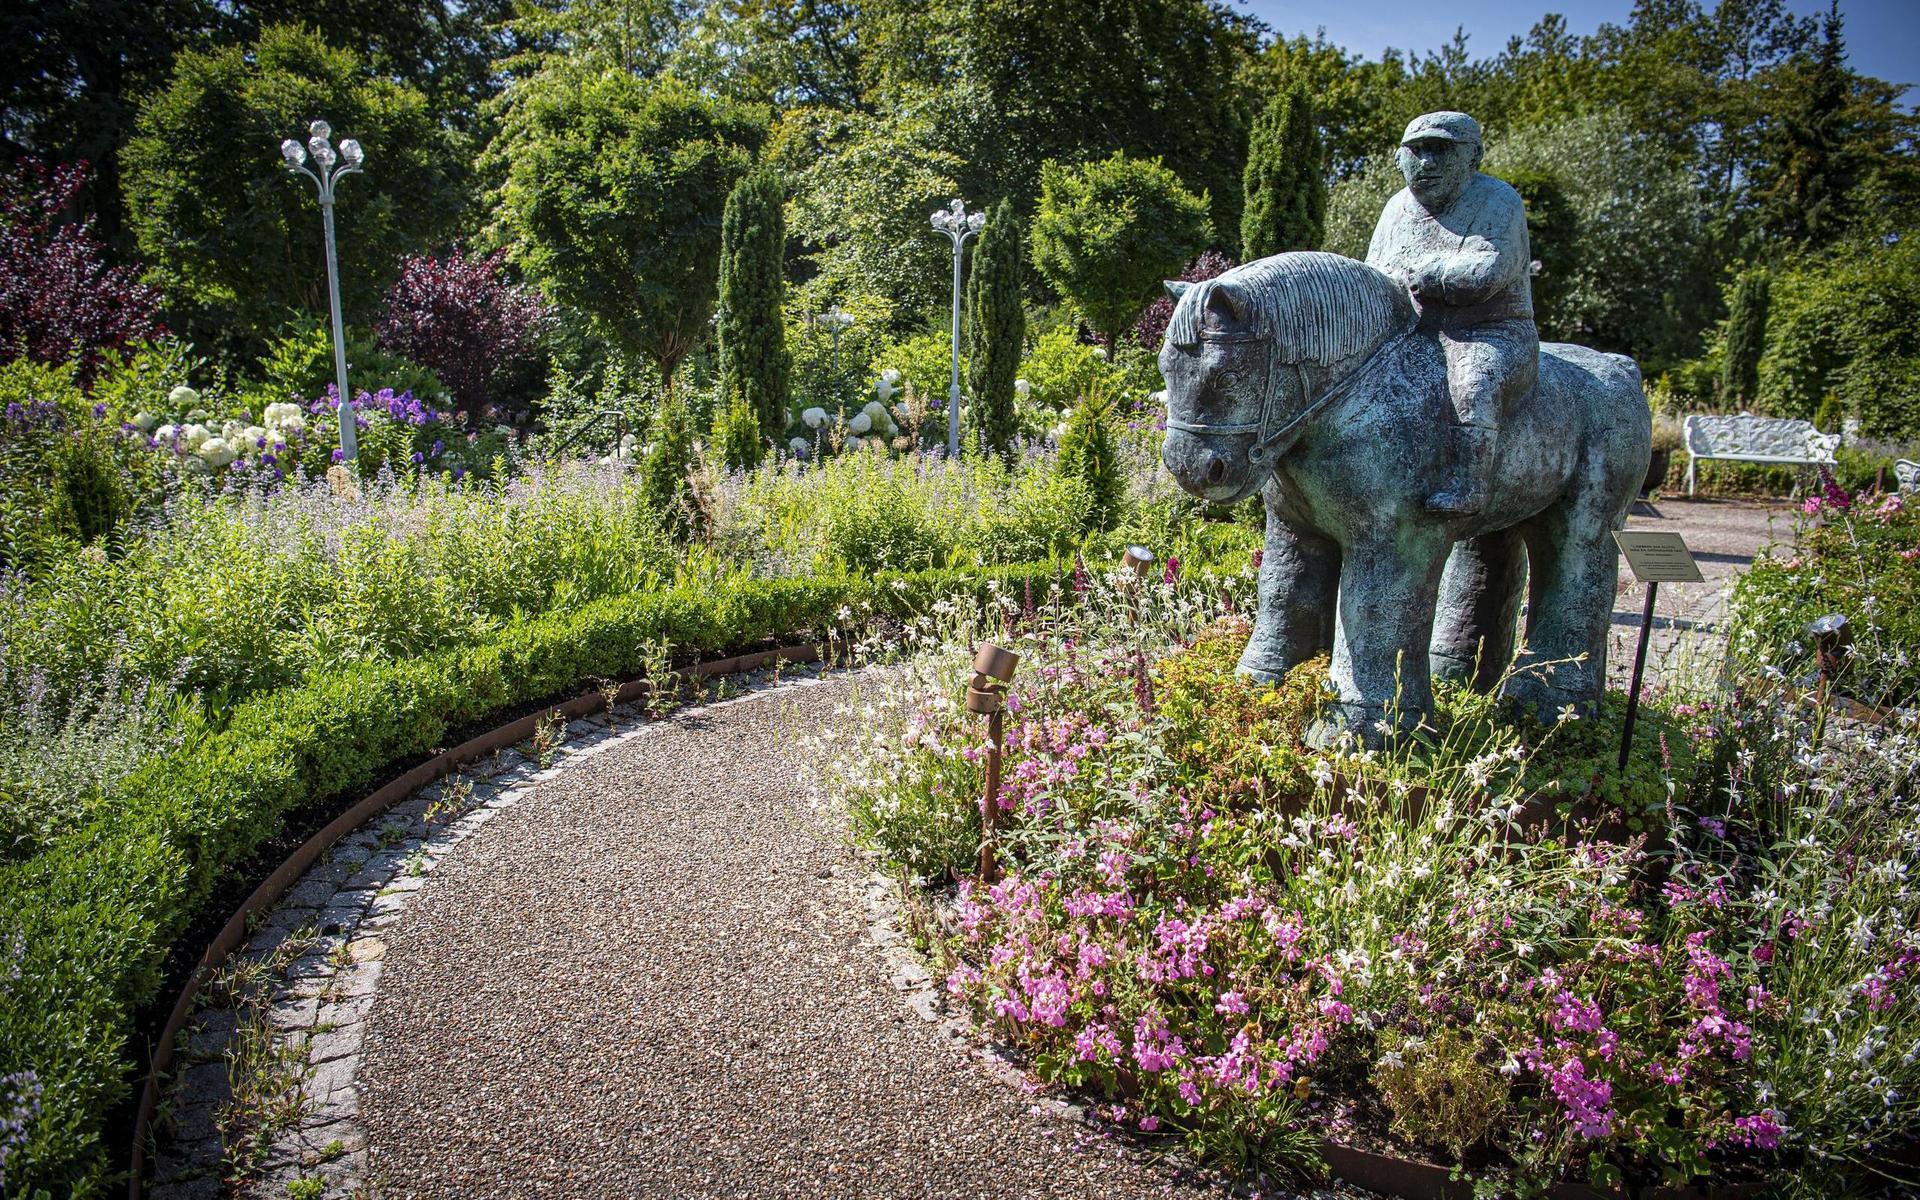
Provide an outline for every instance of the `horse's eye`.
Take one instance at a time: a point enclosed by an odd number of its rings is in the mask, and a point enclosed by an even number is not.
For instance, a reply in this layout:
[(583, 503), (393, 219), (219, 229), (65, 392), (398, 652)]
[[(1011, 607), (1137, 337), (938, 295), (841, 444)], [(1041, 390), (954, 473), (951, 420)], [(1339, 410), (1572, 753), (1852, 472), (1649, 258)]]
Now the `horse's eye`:
[(1234, 369), (1224, 369), (1218, 373), (1219, 388), (1224, 391), (1231, 391), (1237, 388), (1242, 379), (1242, 373)]

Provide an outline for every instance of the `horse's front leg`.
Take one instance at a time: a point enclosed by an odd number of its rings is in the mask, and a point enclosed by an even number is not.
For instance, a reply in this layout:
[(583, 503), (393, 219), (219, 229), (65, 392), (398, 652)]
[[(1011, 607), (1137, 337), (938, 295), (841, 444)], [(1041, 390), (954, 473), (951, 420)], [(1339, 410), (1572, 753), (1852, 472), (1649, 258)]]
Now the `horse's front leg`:
[(1338, 619), (1330, 676), (1337, 695), (1329, 720), (1315, 730), (1315, 741), (1325, 742), (1340, 731), (1352, 731), (1368, 746), (1380, 746), (1390, 734), (1415, 728), (1432, 714), (1432, 693), (1429, 672), (1429, 647), (1439, 587), (1450, 545), (1437, 530), (1386, 528), (1399, 537), (1371, 539), (1345, 548), (1339, 582)]
[(1263, 682), (1277, 682), (1294, 666), (1332, 649), (1334, 629), (1334, 601), (1339, 582), (1340, 556), (1338, 545), (1328, 539), (1296, 529), (1282, 521), (1269, 500), (1264, 550), (1258, 577), (1258, 611), (1255, 627), (1239, 663), (1239, 672)]

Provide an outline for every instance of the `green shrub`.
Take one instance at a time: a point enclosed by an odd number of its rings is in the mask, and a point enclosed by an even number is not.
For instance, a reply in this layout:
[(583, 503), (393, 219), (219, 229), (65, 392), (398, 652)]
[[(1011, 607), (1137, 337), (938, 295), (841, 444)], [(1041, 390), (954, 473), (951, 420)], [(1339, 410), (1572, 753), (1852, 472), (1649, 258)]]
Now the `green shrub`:
[(665, 526), (683, 538), (693, 531), (695, 513), (688, 477), (694, 465), (692, 420), (681, 395), (670, 391), (663, 399), (654, 419), (648, 451), (639, 468), (642, 492)]
[(1127, 482), (1118, 460), (1118, 450), (1112, 424), (1110, 395), (1097, 390), (1082, 398), (1069, 416), (1067, 427), (1060, 441), (1059, 458), (1062, 472), (1077, 477), (1085, 484), (1091, 500), (1087, 518), (1089, 531), (1110, 529), (1126, 514)]
[(1020, 378), (1025, 379), (1029, 387), (1027, 398), (1036, 432), (1041, 432), (1065, 415), (1081, 399), (1102, 386), (1117, 384), (1119, 373), (1097, 347), (1082, 341), (1070, 323), (1060, 323), (1040, 333), (1020, 366)]
[(1498, 1071), (1480, 1060), (1482, 1048), (1470, 1032), (1447, 1026), (1429, 1039), (1404, 1038), (1373, 1071), (1372, 1082), (1392, 1114), (1393, 1130), (1419, 1145), (1442, 1147), (1458, 1161), (1486, 1138), (1507, 1115), (1508, 1085)]
[[(327, 388), (337, 382), (330, 326), (321, 318), (306, 318), (289, 323), (269, 345), (261, 364), (262, 382), (266, 397), (253, 407), (280, 401), (306, 402), (326, 394)], [(355, 327), (347, 327), (348, 385), (354, 391), (376, 392), (385, 387), (397, 392), (410, 392), (423, 401), (444, 406), (452, 403), (447, 388), (432, 370), (380, 350), (370, 336)]]

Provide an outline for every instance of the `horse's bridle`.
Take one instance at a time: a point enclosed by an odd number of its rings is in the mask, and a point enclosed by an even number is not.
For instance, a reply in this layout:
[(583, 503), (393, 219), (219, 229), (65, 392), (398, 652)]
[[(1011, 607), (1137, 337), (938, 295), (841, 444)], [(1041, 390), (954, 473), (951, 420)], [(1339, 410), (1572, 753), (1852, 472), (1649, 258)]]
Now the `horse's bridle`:
[[(1279, 429), (1259, 439), (1248, 452), (1249, 463), (1256, 468), (1260, 467), (1308, 420), (1325, 408), (1349, 395), (1387, 353), (1406, 337), (1403, 330), (1384, 341), (1351, 373), (1309, 403)], [(1204, 436), (1221, 436), (1259, 432), (1267, 427), (1276, 390), (1269, 386), (1272, 364), (1270, 351), (1262, 370), (1262, 411), (1259, 421), (1211, 424), (1175, 419), (1170, 412), (1166, 424), (1168, 429)], [(1203, 343), (1267, 345), (1271, 338), (1254, 334), (1221, 334), (1203, 338)], [(1304, 364), (1295, 361), (1293, 367), (1299, 380), (1301, 396), (1308, 395), (1308, 382)]]

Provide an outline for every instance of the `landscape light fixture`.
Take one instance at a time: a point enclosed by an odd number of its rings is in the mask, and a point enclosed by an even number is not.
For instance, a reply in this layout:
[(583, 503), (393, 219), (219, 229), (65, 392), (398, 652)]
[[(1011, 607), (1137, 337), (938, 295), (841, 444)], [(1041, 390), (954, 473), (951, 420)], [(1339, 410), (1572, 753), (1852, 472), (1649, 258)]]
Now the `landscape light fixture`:
[(985, 213), (966, 214), (963, 201), (955, 197), (946, 209), (935, 211), (931, 216), (931, 227), (951, 239), (953, 255), (952, 344), (952, 369), (948, 400), (948, 428), (947, 451), (949, 458), (957, 458), (959, 453), (959, 419), (960, 385), (959, 379), (962, 266), (963, 247), (967, 238), (978, 234), (985, 224)]
[(985, 716), (987, 721), (986, 779), (981, 801), (982, 835), (978, 865), (979, 877), (990, 883), (998, 874), (993, 848), (995, 826), (997, 822), (1002, 758), (1003, 716), (1005, 693), (1013, 678), (1019, 659), (1016, 653), (990, 643), (981, 643), (972, 662), (973, 674), (967, 691), (966, 706), (968, 711)]
[(296, 139), (284, 139), (279, 147), (286, 167), (315, 181), (323, 218), (324, 243), (337, 388), (337, 412), (342, 460), (351, 464), (357, 456), (355, 420), (348, 390), (333, 211), (336, 183), (343, 176), (363, 170), (364, 151), (356, 139), (343, 139), (336, 150), (330, 141), (332, 129), (324, 119), (311, 122), (309, 139), (304, 146)]

